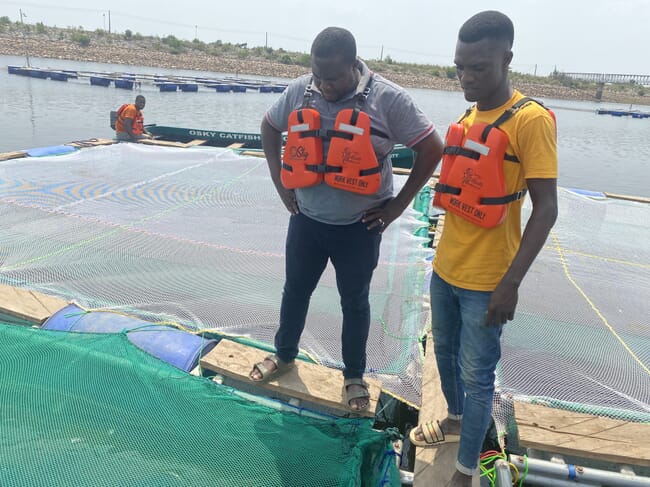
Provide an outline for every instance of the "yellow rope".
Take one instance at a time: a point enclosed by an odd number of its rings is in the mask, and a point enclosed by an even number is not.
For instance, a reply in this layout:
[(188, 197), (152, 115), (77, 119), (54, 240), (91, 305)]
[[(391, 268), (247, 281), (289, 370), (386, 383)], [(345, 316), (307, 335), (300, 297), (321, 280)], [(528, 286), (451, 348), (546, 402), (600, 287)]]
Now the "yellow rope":
[(556, 234), (552, 230), (551, 234), (555, 248), (559, 256), (565, 274), (570, 283), (572, 284), (590, 306), (605, 325), (610, 332), (619, 342), (628, 353), (649, 376), (650, 374), (650, 369), (640, 360), (623, 339), (609, 323), (607, 319), (593, 302), (576, 282), (572, 277), (569, 271), (564, 254), (564, 251), (560, 245)]

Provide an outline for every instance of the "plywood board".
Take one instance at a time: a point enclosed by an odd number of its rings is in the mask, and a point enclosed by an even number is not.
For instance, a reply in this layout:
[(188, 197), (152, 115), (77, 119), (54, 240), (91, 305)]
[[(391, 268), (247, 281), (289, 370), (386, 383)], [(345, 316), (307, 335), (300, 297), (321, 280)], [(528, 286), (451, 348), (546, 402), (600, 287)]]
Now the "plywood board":
[(515, 402), (515, 415), (519, 436), (520, 446), (556, 453), (617, 463), (650, 467), (650, 424), (635, 423), (622, 421), (521, 402)]
[(14, 151), (12, 152), (0, 153), (0, 161), (4, 161), (19, 158), (25, 157), (27, 156), (27, 152), (23, 151)]
[[(343, 377), (341, 371), (322, 366), (301, 361), (296, 361), (296, 367), (279, 378), (266, 383), (253, 383), (248, 377), (254, 363), (261, 362), (268, 353), (257, 348), (247, 346), (228, 340), (222, 340), (210, 353), (201, 358), (201, 367), (208, 369), (264, 391), (307, 401), (313, 404), (321, 405), (328, 410), (339, 411), (341, 416), (348, 416), (351, 412), (345, 404), (342, 391), (343, 385)], [(359, 414), (366, 416), (374, 417), (376, 407), (381, 388), (381, 384), (377, 380), (365, 379), (369, 384), (369, 391), (371, 396), (369, 409)]]
[(42, 324), (45, 320), (68, 304), (67, 302), (61, 299), (40, 293), (10, 286), (0, 285), (0, 311), (8, 315), (29, 321), (35, 324)]
[(186, 143), (169, 141), (160, 140), (154, 139), (141, 139), (136, 142), (148, 145), (154, 145), (159, 146), (172, 147), (185, 148), (204, 144), (208, 140), (200, 139), (195, 139)]
[(87, 147), (99, 146), (104, 145), (111, 145), (117, 142), (112, 139), (94, 138), (79, 141), (75, 141), (65, 144), (66, 145), (80, 148)]

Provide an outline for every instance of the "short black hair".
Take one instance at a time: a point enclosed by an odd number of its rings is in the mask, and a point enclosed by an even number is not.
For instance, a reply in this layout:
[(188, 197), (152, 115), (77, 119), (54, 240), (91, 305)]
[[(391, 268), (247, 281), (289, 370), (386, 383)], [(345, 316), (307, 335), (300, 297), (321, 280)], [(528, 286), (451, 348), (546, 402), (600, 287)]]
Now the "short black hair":
[(348, 30), (338, 27), (328, 27), (317, 35), (312, 44), (311, 53), (312, 57), (327, 58), (340, 57), (344, 62), (352, 64), (356, 61), (357, 52), (356, 49), (356, 42), (354, 37)]
[(144, 96), (145, 95), (137, 95), (135, 99), (136, 102), (141, 99), (146, 102), (146, 100)]
[(468, 43), (477, 42), (484, 39), (492, 39), (507, 42), (509, 47), (512, 47), (514, 39), (514, 27), (512, 21), (504, 14), (500, 12), (491, 10), (478, 13), (467, 20), (461, 27), (459, 31), (458, 38), (461, 42)]

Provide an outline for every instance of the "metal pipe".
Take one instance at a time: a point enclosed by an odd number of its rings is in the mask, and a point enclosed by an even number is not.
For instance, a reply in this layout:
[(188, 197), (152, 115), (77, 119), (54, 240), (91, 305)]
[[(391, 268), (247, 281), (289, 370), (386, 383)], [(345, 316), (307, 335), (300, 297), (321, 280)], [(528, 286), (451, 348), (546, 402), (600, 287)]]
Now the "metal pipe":
[(613, 487), (650, 487), (650, 478), (637, 476), (628, 474), (578, 466), (571, 464), (560, 464), (532, 458), (525, 459), (517, 455), (510, 455), (510, 462), (514, 464), (520, 472), (526, 471), (526, 464), (529, 473), (545, 477), (551, 477), (557, 480), (566, 479), (575, 485), (576, 482), (581, 483), (603, 484)]
[(575, 487), (579, 486), (584, 487), (602, 487), (601, 484), (585, 483), (559, 479), (560, 478), (547, 477), (535, 474), (528, 474), (525, 478), (524, 485), (547, 487)]
[(495, 460), (495, 469), (496, 473), (495, 486), (498, 487), (512, 487), (513, 483), (511, 474), (510, 470), (510, 466), (508, 462), (502, 459)]

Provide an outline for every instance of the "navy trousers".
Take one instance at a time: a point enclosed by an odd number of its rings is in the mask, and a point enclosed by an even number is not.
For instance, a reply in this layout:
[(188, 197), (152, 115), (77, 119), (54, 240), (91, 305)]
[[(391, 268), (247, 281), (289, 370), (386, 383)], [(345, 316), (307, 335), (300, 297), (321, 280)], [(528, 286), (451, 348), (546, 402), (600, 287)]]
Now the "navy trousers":
[(305, 325), (310, 299), (329, 260), (333, 263), (343, 316), (342, 333), (342, 356), (345, 367), (344, 378), (362, 378), (366, 365), (366, 346), (369, 333), (370, 321), (369, 288), (373, 272), (378, 263), (381, 235), (377, 229), (368, 230), (365, 224), (360, 222), (348, 225), (333, 225), (318, 222), (301, 214), (291, 215), (286, 242), (285, 280), (280, 311), (280, 325), (275, 337), (275, 345), (279, 358), (286, 362), (294, 360), (299, 350), (299, 341)]

